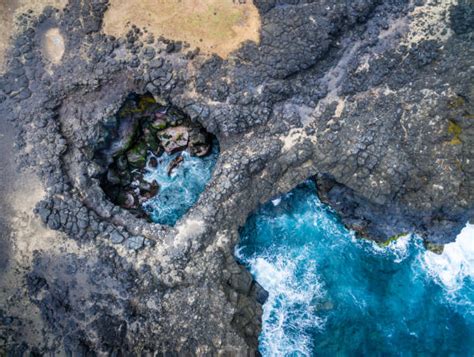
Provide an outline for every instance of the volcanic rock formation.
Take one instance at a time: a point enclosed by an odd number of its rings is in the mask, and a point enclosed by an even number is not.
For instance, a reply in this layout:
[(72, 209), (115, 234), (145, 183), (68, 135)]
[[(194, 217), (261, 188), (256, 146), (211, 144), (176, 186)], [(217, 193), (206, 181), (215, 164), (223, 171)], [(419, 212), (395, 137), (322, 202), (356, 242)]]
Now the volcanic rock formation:
[[(8, 351), (126, 354), (156, 352), (211, 354), (221, 352), (254, 354), (257, 348), (265, 292), (235, 260), (233, 250), (238, 239), (238, 228), (258, 205), (314, 176), (320, 196), (339, 213), (344, 223), (362, 235), (381, 241), (408, 231), (422, 235), (428, 243), (451, 242), (474, 213), (474, 138), (473, 35), (474, 14), (472, 1), (396, 0), (255, 0), (261, 19), (260, 43), (247, 41), (227, 58), (199, 55), (199, 51), (132, 27), (124, 39), (105, 35), (101, 28), (107, 0), (70, 0), (64, 10), (47, 9), (40, 15), (24, 14), (19, 20), (20, 29), (8, 54), (5, 74), (0, 77), (0, 112), (2, 120), (10, 120), (18, 129), (19, 163), (35, 168), (48, 194), (35, 210), (47, 226), (78, 242), (76, 248), (52, 253), (38, 250), (17, 291), (38, 307), (44, 326), (40, 342), (31, 341), (24, 321), (14, 314), (16, 299), (5, 300), (0, 307), (1, 334)], [(195, 206), (173, 227), (151, 223), (114, 204), (101, 188), (102, 176), (109, 163), (96, 160), (97, 144), (104, 140), (103, 126), (118, 112), (130, 93), (148, 94), (173, 106), (218, 138), (221, 152), (211, 180)], [(60, 36), (65, 52), (52, 58), (43, 48), (45, 34)], [(141, 155), (126, 157), (142, 166)], [(172, 151), (179, 140), (164, 147)], [(168, 137), (183, 135), (172, 130)]]

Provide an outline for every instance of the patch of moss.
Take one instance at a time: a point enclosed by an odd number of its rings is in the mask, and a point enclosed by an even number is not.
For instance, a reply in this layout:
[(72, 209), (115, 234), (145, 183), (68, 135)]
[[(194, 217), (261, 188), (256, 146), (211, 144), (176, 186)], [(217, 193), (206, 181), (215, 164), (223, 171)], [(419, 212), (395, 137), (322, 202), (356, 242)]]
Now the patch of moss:
[(147, 148), (145, 143), (144, 142), (140, 142), (132, 148), (127, 152), (127, 158), (130, 165), (137, 168), (142, 168), (145, 166), (146, 162)]
[(124, 117), (133, 114), (138, 113), (142, 113), (149, 109), (153, 106), (157, 104), (157, 103), (153, 96), (149, 95), (144, 95), (139, 97), (138, 102), (133, 99), (129, 99), (124, 105), (122, 109), (118, 112), (119, 117)]
[(453, 136), (449, 143), (452, 145), (458, 145), (462, 143), (460, 139), (460, 134), (462, 133), (462, 129), (459, 124), (458, 124), (452, 120), (449, 120), (448, 129), (448, 133), (452, 135)]
[(464, 105), (465, 104), (465, 100), (460, 96), (456, 96), (451, 98), (448, 100), (448, 108), (452, 109), (456, 109)]
[(156, 102), (153, 96), (149, 96), (145, 95), (146, 96), (140, 96), (140, 98), (138, 102), (138, 107), (137, 109), (141, 112), (145, 111), (147, 109), (151, 106), (156, 104)]
[(423, 241), (425, 249), (439, 255), (443, 254), (444, 246), (443, 244), (439, 244)]
[(409, 233), (402, 233), (395, 235), (391, 237), (387, 240), (383, 242), (378, 242), (379, 245), (383, 247), (386, 247), (390, 245), (390, 243), (391, 243), (397, 240), (402, 237), (407, 235)]

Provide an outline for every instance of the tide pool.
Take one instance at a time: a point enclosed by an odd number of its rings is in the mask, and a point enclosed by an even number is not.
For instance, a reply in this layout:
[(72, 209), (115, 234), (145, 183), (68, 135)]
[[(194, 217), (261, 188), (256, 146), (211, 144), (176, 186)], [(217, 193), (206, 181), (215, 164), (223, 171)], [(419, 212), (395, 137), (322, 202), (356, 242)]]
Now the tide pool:
[[(207, 155), (203, 157), (191, 156), (188, 152), (184, 151), (178, 153), (172, 154), (163, 153), (160, 157), (156, 157), (158, 165), (155, 169), (149, 166), (151, 155), (148, 159), (144, 179), (149, 182), (156, 180), (160, 186), (158, 194), (154, 197), (143, 204), (143, 208), (154, 222), (162, 224), (173, 225), (194, 205), (211, 177), (213, 169), (218, 157), (219, 152), (219, 148), (217, 140), (213, 140), (212, 151)], [(183, 160), (168, 176), (168, 165), (179, 155), (183, 156)]]
[(256, 279), (270, 294), (264, 306), (263, 327), (260, 339), (260, 351), (265, 356), (331, 356), (335, 355), (418, 356), (472, 356), (474, 352), (474, 226), (466, 227), (455, 242), (446, 246), (442, 256), (424, 250), (421, 239), (413, 236), (402, 237), (385, 248), (372, 242), (358, 239), (340, 223), (334, 213), (317, 198), (315, 184), (308, 181), (287, 194), (266, 204), (250, 217), (241, 232), (241, 242), (236, 251), (237, 258), (248, 267)]

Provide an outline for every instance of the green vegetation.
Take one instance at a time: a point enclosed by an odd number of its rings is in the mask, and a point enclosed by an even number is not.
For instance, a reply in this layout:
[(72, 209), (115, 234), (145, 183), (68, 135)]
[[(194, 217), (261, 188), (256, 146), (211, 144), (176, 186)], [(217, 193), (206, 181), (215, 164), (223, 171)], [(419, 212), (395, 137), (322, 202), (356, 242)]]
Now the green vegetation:
[(424, 241), (423, 244), (426, 250), (427, 250), (439, 255), (443, 253), (444, 247), (444, 245), (442, 244), (438, 244)]
[(449, 120), (448, 129), (448, 133), (452, 135), (453, 136), (449, 143), (452, 145), (458, 145), (462, 143), (460, 139), (460, 134), (462, 133), (462, 129), (461, 126), (454, 121), (453, 120)]
[(156, 105), (157, 103), (153, 96), (145, 95), (139, 98), (138, 102), (132, 99), (130, 99), (125, 103), (123, 107), (119, 112), (119, 117), (125, 117), (131, 114), (138, 113), (142, 113), (149, 109), (152, 106)]
[(378, 242), (378, 244), (382, 247), (386, 247), (391, 243), (404, 236), (408, 235), (408, 233), (401, 233), (396, 235), (395, 235), (391, 237), (387, 240), (383, 242)]

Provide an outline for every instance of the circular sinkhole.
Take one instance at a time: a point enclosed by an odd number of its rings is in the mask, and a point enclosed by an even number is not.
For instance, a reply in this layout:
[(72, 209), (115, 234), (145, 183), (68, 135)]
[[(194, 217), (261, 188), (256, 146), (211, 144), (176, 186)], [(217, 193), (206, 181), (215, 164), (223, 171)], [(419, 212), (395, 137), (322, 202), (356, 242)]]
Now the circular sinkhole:
[(181, 110), (170, 104), (157, 102), (151, 94), (130, 94), (115, 116), (105, 123), (101, 142), (96, 152), (96, 157), (104, 169), (100, 179), (102, 189), (113, 203), (130, 211), (140, 217), (147, 218), (156, 223), (172, 225), (194, 205), (210, 178), (219, 153), (218, 140), (198, 123), (194, 122)]

